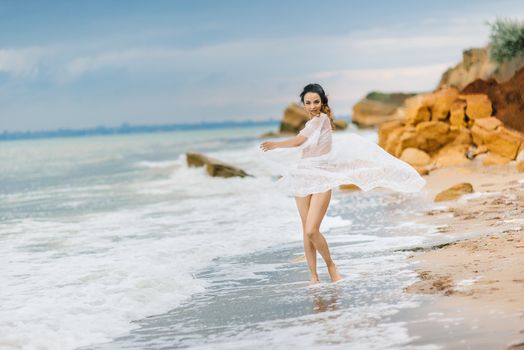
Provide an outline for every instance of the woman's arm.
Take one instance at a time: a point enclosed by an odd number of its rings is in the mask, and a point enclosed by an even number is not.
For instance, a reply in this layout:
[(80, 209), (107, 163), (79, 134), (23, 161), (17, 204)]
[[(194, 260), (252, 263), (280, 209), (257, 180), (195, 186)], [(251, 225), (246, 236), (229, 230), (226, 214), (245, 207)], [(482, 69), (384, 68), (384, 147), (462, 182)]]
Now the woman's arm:
[(322, 126), (323, 118), (317, 117), (308, 122), (304, 128), (294, 137), (280, 142), (276, 141), (274, 142), (270, 141), (264, 142), (260, 145), (260, 148), (265, 151), (277, 148), (282, 148), (295, 147), (299, 146), (305, 142), (313, 133), (317, 129)]
[(299, 146), (306, 141), (306, 137), (301, 135), (297, 135), (293, 137), (283, 141), (268, 141), (261, 143), (260, 148), (264, 151), (273, 150), (271, 149), (280, 148), (298, 147)]

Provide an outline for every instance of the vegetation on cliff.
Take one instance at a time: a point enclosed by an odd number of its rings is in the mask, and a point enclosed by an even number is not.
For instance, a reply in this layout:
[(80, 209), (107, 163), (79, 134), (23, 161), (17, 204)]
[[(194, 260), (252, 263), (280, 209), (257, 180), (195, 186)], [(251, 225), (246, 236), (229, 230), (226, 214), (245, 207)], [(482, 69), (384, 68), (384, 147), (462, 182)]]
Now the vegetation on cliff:
[(492, 31), (490, 37), (490, 43), (489, 47), (490, 57), (497, 62), (500, 63), (508, 61), (518, 56), (524, 56), (524, 21), (504, 19), (498, 19), (493, 23), (488, 23), (490, 26)]

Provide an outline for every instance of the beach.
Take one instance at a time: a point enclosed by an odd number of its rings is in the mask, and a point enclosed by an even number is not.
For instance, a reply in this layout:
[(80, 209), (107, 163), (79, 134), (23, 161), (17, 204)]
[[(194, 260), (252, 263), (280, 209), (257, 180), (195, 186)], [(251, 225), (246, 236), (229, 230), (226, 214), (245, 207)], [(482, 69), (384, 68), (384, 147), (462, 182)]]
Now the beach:
[[(519, 349), (524, 347), (524, 280), (524, 176), (516, 168), (515, 164), (482, 166), (478, 160), (468, 166), (438, 169), (426, 177), (428, 194), (432, 196), (456, 183), (467, 182), (473, 184), (474, 192), (454, 201), (435, 203), (435, 208), (425, 212), (420, 222), (436, 225), (439, 232), (451, 242), (434, 249), (415, 254), (409, 259), (415, 263), (420, 280), (407, 288), (407, 292), (434, 295), (435, 299), (425, 308), (433, 314), (432, 319), (413, 326), (416, 332), (423, 332), (425, 327), (432, 327), (436, 333), (442, 332), (442, 338), (448, 338), (445, 348), (455, 349), (464, 348), (487, 349)], [(453, 319), (455, 323), (441, 321), (446, 319)]]
[[(271, 177), (255, 156), (263, 128), (242, 128), (191, 132), (23, 141), (4, 144), (5, 156), (18, 162), (4, 162), (2, 197), (0, 235), (2, 242), (2, 305), (0, 311), (1, 349), (179, 349), (303, 348), (310, 349), (503, 349), (522, 340), (522, 287), (520, 213), (522, 200), (521, 175), (514, 166), (445, 168), (426, 175), (427, 186), (419, 193), (400, 193), (380, 188), (367, 192), (335, 189), (329, 209), (321, 226), (344, 280), (332, 285), (320, 257), (317, 262), (321, 284), (311, 285), (303, 252), (300, 219), (293, 199), (278, 192)], [(201, 168), (188, 168), (184, 152), (195, 149), (245, 170), (254, 177), (236, 178), (212, 178)], [(433, 203), (435, 193), (464, 180), (472, 183), (475, 191), (454, 202)], [(333, 135), (335, 142), (351, 131), (376, 142), (377, 132), (350, 127)]]

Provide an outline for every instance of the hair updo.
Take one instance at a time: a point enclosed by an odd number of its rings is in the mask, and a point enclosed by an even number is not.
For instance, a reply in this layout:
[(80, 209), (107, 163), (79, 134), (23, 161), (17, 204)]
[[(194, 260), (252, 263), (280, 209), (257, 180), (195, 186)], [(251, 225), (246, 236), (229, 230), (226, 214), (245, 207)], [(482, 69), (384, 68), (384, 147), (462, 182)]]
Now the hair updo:
[(328, 116), (330, 120), (332, 130), (335, 130), (335, 126), (331, 109), (328, 104), (328, 98), (320, 84), (312, 83), (305, 86), (303, 90), (300, 94), (300, 98), (303, 105), (304, 103), (304, 97), (308, 92), (316, 93), (320, 96), (321, 102), (321, 107), (320, 111)]

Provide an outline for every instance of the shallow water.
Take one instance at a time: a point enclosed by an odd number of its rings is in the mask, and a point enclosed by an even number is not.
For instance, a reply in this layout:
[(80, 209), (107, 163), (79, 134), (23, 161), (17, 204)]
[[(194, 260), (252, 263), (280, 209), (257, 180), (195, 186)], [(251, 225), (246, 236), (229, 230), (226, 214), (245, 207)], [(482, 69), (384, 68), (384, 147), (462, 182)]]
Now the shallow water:
[[(397, 312), (420, 305), (420, 297), (403, 294), (402, 289), (416, 279), (413, 269), (406, 261), (407, 253), (398, 249), (430, 244), (436, 239), (435, 228), (412, 223), (413, 214), (426, 204), (420, 194), (407, 195), (378, 190), (365, 193), (335, 191), (328, 213), (321, 227), (331, 247), (333, 256), (346, 280), (330, 284), (321, 259), (317, 260), (322, 284), (310, 287), (307, 267), (302, 255), (301, 227), (294, 200), (275, 191), (273, 180), (256, 161), (255, 153), (263, 128), (246, 129), (8, 142), (1, 144), (0, 233), (0, 298), (0, 347), (8, 349), (22, 348), (85, 349), (246, 348), (291, 347), (322, 348), (328, 344), (335, 348), (429, 348), (424, 345), (414, 346), (403, 322), (391, 320)], [(256, 177), (227, 179), (209, 178), (202, 169), (186, 168), (183, 153), (190, 148), (239, 166)], [(375, 133), (364, 131), (365, 137), (376, 138)]]

